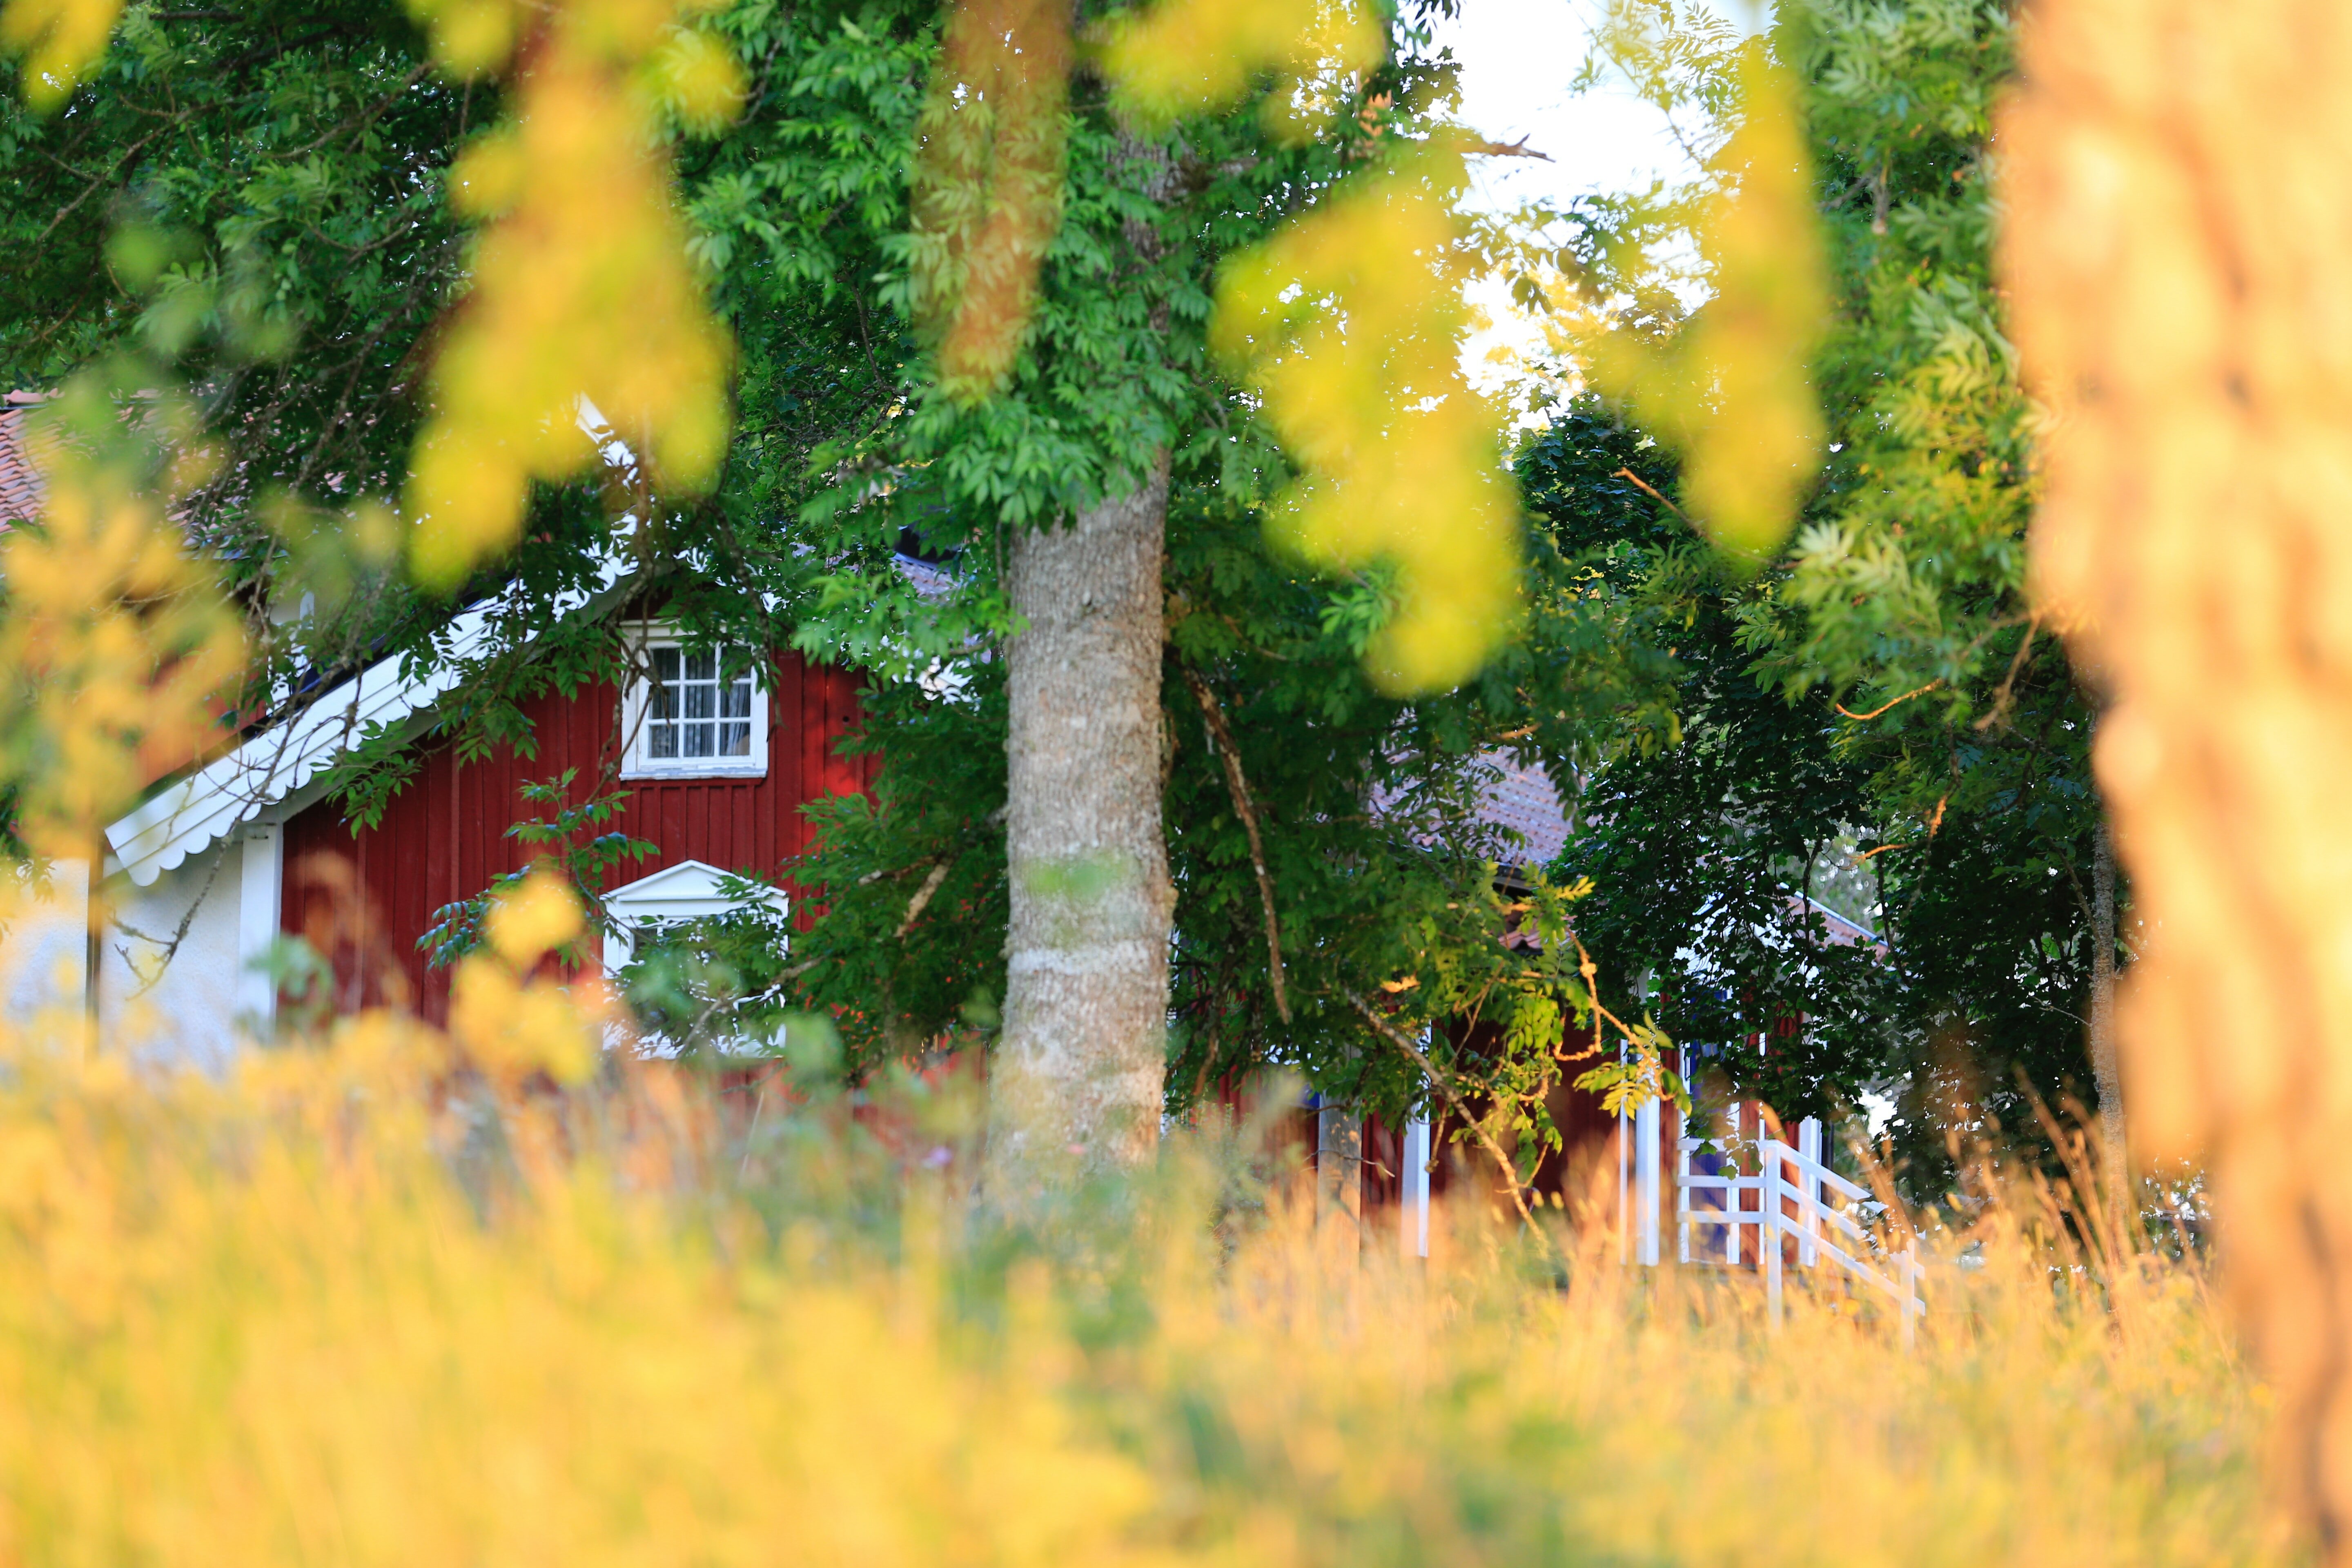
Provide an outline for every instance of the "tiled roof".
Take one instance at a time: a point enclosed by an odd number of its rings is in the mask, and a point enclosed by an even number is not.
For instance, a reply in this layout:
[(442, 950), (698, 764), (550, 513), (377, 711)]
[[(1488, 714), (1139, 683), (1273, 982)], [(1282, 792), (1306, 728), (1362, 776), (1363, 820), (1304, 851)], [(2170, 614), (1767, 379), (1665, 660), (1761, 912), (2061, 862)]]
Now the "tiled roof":
[(0, 406), (0, 531), (37, 515), (43, 501), (44, 486), (25, 443), (26, 416), (29, 406), (39, 400), (38, 394), (9, 393)]
[(946, 598), (955, 588), (955, 579), (946, 569), (900, 552), (895, 558), (898, 570), (921, 599), (934, 602)]
[(1534, 867), (1547, 866), (1561, 853), (1570, 833), (1559, 795), (1548, 775), (1538, 767), (1513, 763), (1499, 753), (1487, 757), (1496, 772), (1479, 789), (1479, 817), (1482, 823), (1517, 834), (1521, 841), (1507, 851), (1506, 863)]

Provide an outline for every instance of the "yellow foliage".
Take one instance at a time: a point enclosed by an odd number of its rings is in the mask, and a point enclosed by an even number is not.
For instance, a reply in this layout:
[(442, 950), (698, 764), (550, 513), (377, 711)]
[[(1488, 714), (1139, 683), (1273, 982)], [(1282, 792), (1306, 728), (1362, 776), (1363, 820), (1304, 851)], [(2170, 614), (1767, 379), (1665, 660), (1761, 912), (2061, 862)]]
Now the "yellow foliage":
[(1719, 183), (1707, 202), (1696, 236), (1714, 292), (1670, 348), (1661, 350), (1625, 332), (1599, 333), (1588, 346), (1595, 384), (1629, 403), (1645, 426), (1674, 445), (1683, 458), (1682, 489), (1696, 524), (1733, 557), (1758, 563), (1780, 546), (1816, 474), (1822, 428), (1806, 364), (1826, 318), (1826, 291), (1809, 166), (1790, 81), (1751, 40), (1741, 68), (1742, 115), (1738, 131), (1712, 163)]
[[(32, 445), (48, 491), (40, 525), (0, 539), (0, 582), (6, 585), (9, 613), (0, 620), (0, 737), (5, 737), (6, 775), (17, 786), (16, 829), (37, 855), (86, 857), (101, 826), (130, 807), (147, 784), (199, 756), (226, 736), (219, 714), (236, 698), (245, 649), (238, 619), (217, 588), (209, 563), (194, 555), (165, 507), (178, 485), (152, 492), (113, 447), (122, 416), (92, 391), (79, 388), (36, 421)], [(201, 453), (185, 452), (176, 468), (183, 486), (202, 476)], [(142, 412), (166, 426), (178, 407), (168, 404)], [(77, 437), (68, 420), (78, 414), (96, 429)]]
[(1113, 83), (1120, 107), (1156, 121), (1222, 108), (1244, 96), (1264, 74), (1280, 79), (1266, 105), (1277, 129), (1301, 133), (1329, 116), (1340, 95), (1383, 59), (1387, 45), (1377, 10), (1359, 0), (1160, 0), (1147, 11), (1124, 14), (1109, 28), (1098, 50), (1098, 64)]
[(2235, 1292), (2287, 1417), (2279, 1480), (2322, 1524), (2339, 1563), (2352, 1561), (2352, 1387), (2341, 1371), (2352, 1336), (2352, 1195), (2336, 1177), (2336, 1127), (2352, 1092), (2352, 194), (2344, 174), (2352, 164), (2352, 23), (2328, 0), (2253, 0), (2222, 8), (2175, 0), (2053, 0), (2025, 14), (2021, 89), (2002, 127), (2006, 270), (2025, 368), (2050, 412), (2046, 499), (2032, 536), (2034, 583), (2043, 611), (2068, 630), (2075, 664), (2108, 693), (2095, 754), (2145, 940), (2117, 1006), (2136, 1156), (2199, 1155), (2210, 1164)]
[(104, 1064), (80, 1072), (36, 1055), (12, 1054), (0, 1139), (0, 1262), (13, 1279), (0, 1319), (0, 1552), (26, 1561), (637, 1563), (1114, 1563), (1151, 1561), (1125, 1539), (1150, 1496), (1136, 1464), (1072, 1432), (1066, 1358), (1043, 1322), (1016, 1331), (1003, 1371), (961, 1357), (930, 1299), (882, 1274), (821, 1271), (775, 1257), (723, 1257), (711, 1234), (680, 1223), (663, 1193), (620, 1193), (596, 1171), (552, 1159), (550, 1125), (511, 1107), (505, 1129), (523, 1186), (501, 1192), (486, 1224), (445, 1163), (467, 1113), (428, 1116), (415, 1089), (431, 1073), (430, 1038), (379, 1016), (347, 1028), (332, 1052), (254, 1056), (230, 1084), (144, 1083)]
[(1518, 518), (1515, 491), (1500, 467), (1503, 435), (1497, 412), (1468, 388), (1459, 367), (1460, 291), (1452, 255), (1460, 229), (1449, 199), (1461, 180), (1460, 153), (1440, 147), (1362, 177), (1223, 270), (1211, 331), (1214, 350), (1264, 395), (1266, 417), (1305, 472), (1268, 523), (1275, 541), (1321, 566), (1347, 573), (1385, 563), (1396, 570), (1396, 610), (1366, 650), (1371, 674), (1386, 690), (1410, 692), (1448, 688), (1469, 676), (1512, 627), (1517, 613)]
[(121, 0), (10, 0), (0, 15), (0, 46), (26, 56), (21, 80), (26, 100), (37, 109), (47, 110), (61, 102), (102, 58), (121, 8)]
[(533, 480), (559, 480), (592, 468), (598, 455), (583, 422), (593, 415), (628, 445), (648, 487), (696, 490), (714, 479), (728, 435), (725, 381), (729, 347), (692, 275), (656, 137), (662, 112), (706, 126), (730, 116), (741, 90), (740, 72), (715, 42), (681, 34), (673, 0), (572, 0), (544, 8), (473, 0), (415, 0), (413, 8), (431, 26), (436, 56), (451, 74), (478, 74), (513, 56), (520, 61), (511, 119), (467, 152), (451, 173), (451, 198), (461, 212), (484, 221), (468, 291), (450, 323), (430, 376), (432, 416), (418, 439), (404, 504), (416, 526), (411, 565), (421, 581), (445, 588), (517, 539)]

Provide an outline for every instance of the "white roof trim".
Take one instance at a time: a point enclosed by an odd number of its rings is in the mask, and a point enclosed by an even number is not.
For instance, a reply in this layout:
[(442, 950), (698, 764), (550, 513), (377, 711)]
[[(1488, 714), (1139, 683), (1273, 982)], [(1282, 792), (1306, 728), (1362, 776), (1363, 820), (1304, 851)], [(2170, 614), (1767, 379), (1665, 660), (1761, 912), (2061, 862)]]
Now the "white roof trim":
[[(702, 861), (690, 859), (616, 888), (604, 895), (605, 904), (614, 913), (634, 919), (681, 919), (722, 912), (737, 907), (739, 900), (724, 896), (719, 889), (726, 873)], [(752, 898), (781, 910), (788, 909), (788, 897), (782, 889), (752, 880)]]
[[(230, 752), (154, 795), (106, 830), (108, 845), (134, 884), (144, 888), (297, 791), (377, 729), (391, 729), (431, 706), (457, 681), (456, 664), (481, 649), (489, 637), (498, 600), (486, 600), (457, 616), (441, 634), (439, 655), (431, 672), (414, 679), (403, 674), (403, 656), (391, 656), (370, 666), (356, 679), (330, 690), (295, 716), (250, 737)], [(622, 556), (615, 551), (601, 565), (597, 588), (570, 592), (557, 600), (556, 614), (567, 615), (614, 587), (626, 573)]]

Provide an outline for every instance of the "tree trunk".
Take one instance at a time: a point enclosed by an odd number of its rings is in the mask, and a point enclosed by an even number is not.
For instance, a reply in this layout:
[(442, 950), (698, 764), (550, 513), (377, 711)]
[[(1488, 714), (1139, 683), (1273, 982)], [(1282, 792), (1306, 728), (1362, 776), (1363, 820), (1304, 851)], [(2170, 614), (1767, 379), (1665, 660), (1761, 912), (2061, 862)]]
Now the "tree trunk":
[(2116, 931), (2115, 857), (2111, 832), (2103, 816), (2095, 831), (2093, 895), (2093, 952), (2090, 1049), (2098, 1100), (2104, 1153), (2101, 1168), (2115, 1242), (2119, 1247), (2125, 1243), (2133, 1208), (2133, 1180), (2129, 1164), (2123, 1086), (2116, 1041), (2115, 1007)]
[(1009, 642), (1008, 846), (1010, 925), (1003, 1032), (992, 1068), (987, 1177), (996, 1202), (1013, 1208), (1069, 1179), (1138, 1163), (1155, 1151), (1162, 1109), (1172, 890), (1167, 867), (1161, 809), (1162, 565), (1169, 473), (1164, 453), (1139, 488), (1082, 512), (1069, 528), (1019, 531), (1012, 542), (1007, 569), (1010, 602), (1027, 627)]
[(2351, 13), (2337, 0), (2045, 0), (2021, 10), (2021, 82), (2002, 122), (2007, 276), (2016, 335), (2036, 392), (2050, 406), (2045, 497), (2032, 543), (2039, 606), (2110, 695), (2094, 755), (2144, 936), (2117, 1004), (2118, 1045), (2130, 1068), (2132, 1136), (2141, 1158), (2200, 1161), (2228, 1264), (2221, 1273), (2277, 1397), (2276, 1482), (2317, 1527), (2327, 1561), (2352, 1566), (2352, 1194), (2338, 1174), (2344, 1116), (2352, 1094), (2352, 187)]

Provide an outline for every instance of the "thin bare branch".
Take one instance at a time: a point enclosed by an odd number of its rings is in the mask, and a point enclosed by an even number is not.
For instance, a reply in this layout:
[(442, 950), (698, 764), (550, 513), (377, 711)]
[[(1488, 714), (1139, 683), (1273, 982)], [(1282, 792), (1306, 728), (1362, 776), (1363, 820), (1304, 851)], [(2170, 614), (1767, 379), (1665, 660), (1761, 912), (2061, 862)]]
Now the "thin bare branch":
[(1855, 714), (1840, 704), (1833, 704), (1836, 711), (1848, 720), (1859, 722), (1873, 720), (1904, 703), (1937, 689), (1944, 685), (1943, 679), (1939, 678), (1897, 697), (1867, 712)]
[(1678, 505), (1628, 468), (1621, 467), (1612, 477), (1625, 479), (1666, 509), (1687, 525), (1696, 529), (1697, 525)]
[(1223, 768), (1232, 800), (1244, 828), (1260, 895), (1268, 948), (1270, 980), (1277, 1014), (1286, 1026), (1292, 1022), (1280, 942), (1274, 885), (1266, 863), (1259, 824), (1237, 750), (1215, 695), (1199, 672), (1185, 667), (1182, 675), (1200, 705)]
[(903, 920), (894, 934), (894, 940), (903, 940), (909, 932), (949, 874), (950, 862), (942, 858), (936, 863), (910, 899)]

